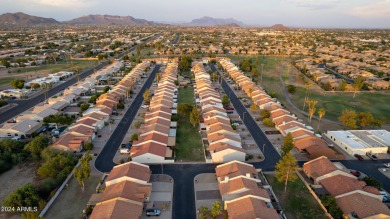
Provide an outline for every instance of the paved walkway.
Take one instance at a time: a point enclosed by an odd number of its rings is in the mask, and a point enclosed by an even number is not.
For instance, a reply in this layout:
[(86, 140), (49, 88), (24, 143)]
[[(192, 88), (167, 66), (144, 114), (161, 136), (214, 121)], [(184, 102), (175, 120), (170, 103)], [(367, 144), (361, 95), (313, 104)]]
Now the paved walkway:
[[(161, 211), (159, 218), (166, 219), (170, 219), (172, 218), (173, 196), (173, 191), (174, 185), (173, 178), (168, 175), (162, 174), (152, 174), (151, 177), (152, 189), (150, 199), (145, 207), (145, 211), (147, 209), (157, 209)], [(144, 212), (141, 219), (150, 218)]]
[(222, 199), (220, 195), (218, 184), (217, 177), (215, 173), (201, 173), (203, 174), (196, 175), (194, 178), (195, 203), (197, 219), (198, 217), (198, 209), (203, 206), (208, 207), (206, 208), (211, 209), (212, 205), (215, 201), (218, 201), (222, 203)]

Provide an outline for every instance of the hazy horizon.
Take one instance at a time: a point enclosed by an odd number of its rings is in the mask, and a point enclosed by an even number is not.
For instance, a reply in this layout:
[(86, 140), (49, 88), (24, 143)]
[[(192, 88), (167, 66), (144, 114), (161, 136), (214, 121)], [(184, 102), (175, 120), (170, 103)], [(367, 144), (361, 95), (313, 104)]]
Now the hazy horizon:
[(21, 12), (36, 16), (53, 18), (59, 21), (66, 21), (79, 17), (92, 14), (101, 14), (127, 16), (144, 19), (157, 22), (170, 22), (174, 23), (187, 22), (205, 16), (217, 18), (233, 18), (248, 25), (268, 26), (279, 23), (291, 27), (346, 28), (390, 28), (390, 0), (278, 0), (274, 1), (258, 0), (244, 0), (239, 3), (233, 0), (216, 0), (212, 1), (200, 0), (193, 2), (174, 0), (167, 0), (163, 2), (156, 0), (148, 0), (133, 2), (118, 0), (105, 1), (101, 0), (4, 0), (0, 10), (0, 14), (11, 12), (9, 13)]

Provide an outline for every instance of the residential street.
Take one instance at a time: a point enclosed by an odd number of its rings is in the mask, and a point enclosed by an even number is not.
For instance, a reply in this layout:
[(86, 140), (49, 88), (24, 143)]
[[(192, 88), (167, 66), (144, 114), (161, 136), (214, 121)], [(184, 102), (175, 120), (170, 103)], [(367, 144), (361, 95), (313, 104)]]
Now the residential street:
[(102, 150), (98, 156), (95, 162), (95, 168), (102, 172), (110, 172), (112, 168), (116, 165), (113, 161), (115, 155), (121, 143), (129, 128), (141, 105), (143, 101), (143, 94), (147, 88), (150, 88), (154, 79), (156, 74), (160, 68), (160, 65), (156, 65), (146, 82), (136, 95), (136, 96), (128, 109), (120, 122), (110, 137)]
[[(0, 116), (0, 124), (1, 124), (20, 114), (41, 102), (44, 101), (44, 94), (42, 93), (30, 99), (22, 100), (11, 100), (7, 102), (12, 103), (16, 103), (19, 105), (4, 112)], [(47, 92), (47, 98), (53, 96), (77, 82), (77, 77), (75, 76), (70, 79), (54, 87)], [(93, 68), (80, 73), (79, 75), (81, 80), (92, 74), (93, 72), (101, 69), (108, 65), (108, 60), (99, 64)], [(121, 59), (125, 54), (135, 50), (135, 45), (128, 50), (116, 58)], [(157, 35), (149, 39), (142, 43), (150, 42), (149, 41), (157, 37)]]
[[(194, 185), (194, 177), (201, 173), (213, 173), (217, 164), (195, 163), (197, 164), (176, 164), (150, 165), (153, 174), (166, 174), (173, 177), (174, 183), (172, 218), (177, 219), (186, 218), (191, 219), (195, 219), (196, 215)], [(120, 143), (139, 108), (143, 99), (142, 94), (145, 89), (151, 86), (155, 74), (160, 66), (156, 66), (148, 80), (142, 88), (138, 95), (120, 123), (98, 157), (95, 163), (96, 168), (102, 172), (109, 172), (115, 164), (113, 159)], [(265, 149), (263, 152), (265, 155), (265, 161), (252, 164), (257, 168), (266, 171), (274, 171), (274, 167), (280, 157), (277, 152), (246, 109), (235, 94), (224, 80), (222, 80), (222, 87), (227, 94), (231, 93), (230, 100), (234, 107), (242, 118), (245, 113), (244, 122), (260, 149), (262, 151), (262, 145), (265, 144)], [(374, 177), (382, 181), (386, 190), (390, 192), (390, 180), (384, 175), (378, 171), (378, 167), (383, 167), (383, 163), (390, 162), (390, 160), (373, 161), (345, 160), (338, 161), (348, 168), (357, 170), (366, 174)], [(303, 162), (299, 162), (299, 166), (303, 166)], [(211, 66), (212, 70), (216, 70), (214, 66)]]

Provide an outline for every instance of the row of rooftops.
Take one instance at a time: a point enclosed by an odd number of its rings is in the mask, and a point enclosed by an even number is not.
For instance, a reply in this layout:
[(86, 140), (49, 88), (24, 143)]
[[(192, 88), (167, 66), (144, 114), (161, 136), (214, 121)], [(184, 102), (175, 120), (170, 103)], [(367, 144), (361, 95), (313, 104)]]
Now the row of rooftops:
[(346, 215), (350, 218), (390, 218), (390, 209), (382, 202), (383, 196), (375, 187), (369, 186), (363, 181), (359, 180), (345, 169), (333, 163), (325, 156), (322, 156), (303, 164), (303, 170), (308, 177), (313, 180), (313, 184), (322, 186), (332, 196), (336, 198), (336, 202), (344, 213)]
[[(31, 111), (26, 111), (19, 115), (15, 119), (16, 123), (5, 123), (0, 130), (0, 136), (8, 136), (13, 134), (22, 135), (30, 134), (39, 128), (44, 118), (48, 116), (57, 114), (65, 108), (76, 101), (82, 93), (85, 93), (91, 90), (95, 86), (96, 76), (110, 74), (114, 71), (119, 70), (121, 64), (120, 62), (116, 62), (111, 65), (92, 74), (80, 82), (71, 86), (65, 90), (62, 95), (52, 97), (47, 100), (47, 104), (39, 105), (35, 106)], [(59, 76), (65, 74), (60, 72), (56, 74)]]
[[(92, 141), (95, 138), (96, 132), (104, 127), (104, 123), (109, 121), (111, 115), (116, 108), (117, 104), (127, 96), (132, 85), (141, 77), (145, 69), (151, 64), (147, 63), (140, 63), (128, 74), (110, 90), (107, 93), (100, 95), (96, 102), (95, 106), (90, 108), (83, 113), (83, 116), (70, 126), (68, 128), (52, 146), (53, 148), (67, 151), (69, 150), (78, 152), (82, 150), (83, 143)], [(126, 84), (126, 89), (122, 89), (122, 84)], [(109, 69), (115, 69), (114, 67)]]
[(201, 108), (202, 116), (206, 130), (209, 151), (213, 162), (227, 162), (233, 160), (237, 160), (244, 161), (246, 153), (244, 149), (242, 149), (240, 135), (232, 128), (229, 117), (228, 117), (221, 100), (220, 95), (215, 89), (210, 78), (210, 76), (206, 71), (202, 63), (199, 62), (194, 64), (191, 71), (194, 73), (195, 77), (196, 88), (195, 90), (199, 100), (198, 104)]
[(128, 162), (114, 167), (108, 176), (105, 182), (105, 188), (103, 193), (93, 194), (92, 199), (97, 200), (97, 203), (94, 208), (90, 217), (92, 219), (104, 219), (109, 218), (122, 219), (139, 219), (142, 215), (145, 202), (148, 202), (151, 194), (152, 184), (150, 181), (151, 172), (149, 166), (134, 162)]
[(297, 117), (284, 108), (276, 99), (270, 96), (241, 71), (231, 61), (224, 59), (220, 59), (219, 62), (229, 75), (256, 105), (262, 110), (268, 110), (270, 113), (270, 118), (275, 125), (276, 129), (280, 131), (283, 136), (285, 136), (290, 133), (294, 140), (295, 147), (299, 150), (306, 150), (311, 158), (315, 158), (324, 154), (330, 157), (337, 159), (341, 158), (340, 155), (328, 147), (324, 140), (314, 135), (313, 128), (306, 125), (297, 119)]
[(231, 219), (264, 218), (273, 219), (279, 219), (280, 217), (277, 212), (272, 206), (270, 197), (267, 190), (261, 187), (261, 182), (258, 176), (258, 172), (252, 165), (238, 161), (232, 161), (227, 163), (219, 165), (215, 169), (219, 184), (218, 184), (220, 193), (224, 204), (224, 208), (228, 213), (228, 217)]
[(177, 91), (174, 81), (177, 80), (177, 74), (178, 62), (172, 62), (167, 64), (167, 66), (162, 74), (159, 82), (150, 101), (149, 109), (145, 114), (145, 119), (144, 124), (142, 124), (139, 130), (139, 140), (134, 142), (130, 151), (130, 155), (134, 161), (145, 163), (173, 162), (172, 155), (173, 151), (169, 146), (175, 146), (170, 144), (169, 139), (171, 137), (175, 137), (175, 130), (171, 130), (171, 122), (172, 110), (174, 107), (174, 96)]

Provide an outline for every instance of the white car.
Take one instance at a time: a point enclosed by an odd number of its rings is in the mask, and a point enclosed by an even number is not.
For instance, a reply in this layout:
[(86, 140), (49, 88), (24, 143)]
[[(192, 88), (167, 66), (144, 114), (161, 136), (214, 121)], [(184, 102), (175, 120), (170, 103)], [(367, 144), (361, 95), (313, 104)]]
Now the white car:
[(388, 168), (390, 168), (390, 163), (384, 163), (384, 166)]
[(149, 105), (142, 105), (141, 107), (145, 109), (149, 108)]

